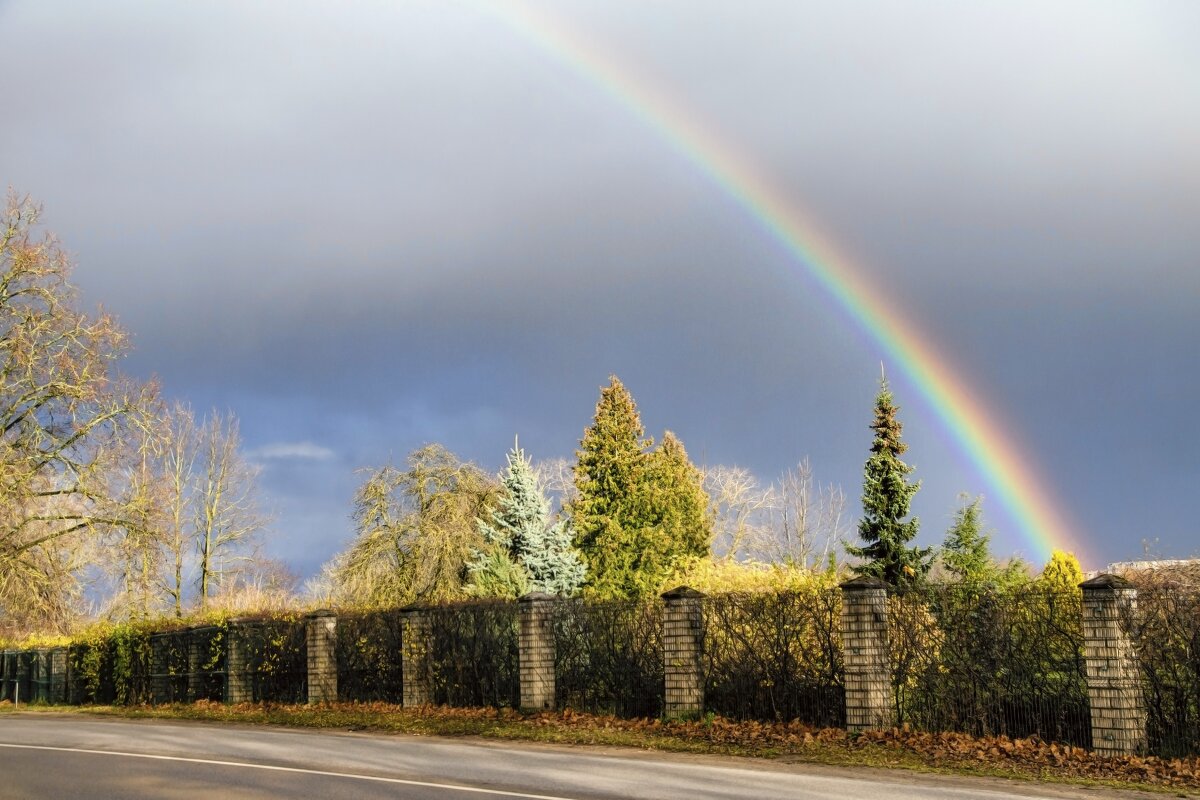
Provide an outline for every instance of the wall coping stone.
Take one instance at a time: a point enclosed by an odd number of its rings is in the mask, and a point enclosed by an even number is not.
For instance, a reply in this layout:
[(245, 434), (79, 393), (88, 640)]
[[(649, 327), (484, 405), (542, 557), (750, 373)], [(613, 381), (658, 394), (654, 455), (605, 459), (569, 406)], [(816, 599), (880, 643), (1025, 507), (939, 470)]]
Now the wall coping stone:
[(1120, 576), (1111, 574), (1100, 574), (1077, 585), (1085, 591), (1108, 590), (1121, 590), (1135, 588), (1134, 584), (1128, 580)]
[(884, 589), (888, 588), (887, 582), (879, 578), (864, 575), (853, 578), (843, 582), (838, 587), (844, 591), (863, 591), (877, 589)]
[(706, 596), (704, 593), (687, 586), (680, 586), (665, 592), (660, 596), (664, 599), (687, 599), (702, 598)]

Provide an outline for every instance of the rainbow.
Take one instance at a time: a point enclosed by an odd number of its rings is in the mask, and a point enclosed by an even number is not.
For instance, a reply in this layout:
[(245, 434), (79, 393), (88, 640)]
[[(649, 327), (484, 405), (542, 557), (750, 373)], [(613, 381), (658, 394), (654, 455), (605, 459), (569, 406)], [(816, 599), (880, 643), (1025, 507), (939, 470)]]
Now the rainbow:
[(517, 36), (535, 46), (636, 116), (733, 200), (810, 274), (882, 348), (886, 355), (917, 388), (1015, 522), (1036, 559), (1045, 560), (1055, 548), (1080, 553), (1066, 523), (1017, 447), (998, 425), (981, 401), (971, 393), (929, 341), (864, 279), (861, 271), (813, 224), (814, 217), (770, 183), (731, 146), (675, 102), (550, 15), (519, 2), (485, 0), (474, 7), (492, 15)]

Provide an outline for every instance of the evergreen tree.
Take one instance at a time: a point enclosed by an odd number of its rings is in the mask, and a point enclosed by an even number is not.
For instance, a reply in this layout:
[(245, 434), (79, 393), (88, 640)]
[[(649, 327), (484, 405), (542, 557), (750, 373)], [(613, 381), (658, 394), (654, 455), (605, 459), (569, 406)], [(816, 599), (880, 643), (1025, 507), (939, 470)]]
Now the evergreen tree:
[(555, 523), (527, 539), (528, 546), (523, 555), (523, 563), (529, 578), (531, 590), (555, 595), (568, 596), (575, 594), (583, 584), (586, 573), (585, 567), (572, 543), (574, 534), (569, 515), (564, 512)]
[(957, 579), (965, 583), (983, 583), (995, 577), (998, 569), (989, 552), (990, 535), (983, 533), (981, 529), (981, 498), (977, 497), (958, 510), (953, 524), (947, 534), (942, 547), (941, 557), (947, 571)]
[(652, 440), (646, 439), (634, 400), (617, 377), (612, 375), (608, 387), (602, 388), (592, 425), (585, 430), (577, 455), (575, 474), (577, 495), (571, 509), (576, 545), (587, 567), (589, 590), (598, 596), (635, 597), (643, 591), (636, 580), (641, 564), (642, 532), (654, 523), (645, 488), (647, 465), (646, 448), (652, 445)]
[(709, 500), (701, 485), (699, 472), (690, 462), (681, 442), (669, 432), (658, 450), (646, 452), (653, 443), (645, 437), (634, 400), (616, 376), (602, 389), (593, 424), (586, 430), (580, 446), (575, 473), (578, 495), (571, 507), (576, 543), (587, 567), (589, 592), (602, 597), (636, 597), (656, 593), (669, 574), (688, 559), (707, 554), (712, 531), (707, 509)]
[(1061, 592), (1067, 594), (1072, 594), (1078, 591), (1079, 584), (1085, 579), (1078, 559), (1071, 553), (1059, 550), (1053, 550), (1049, 561), (1045, 564), (1039, 580), (1046, 589), (1052, 592)]
[(583, 578), (583, 567), (570, 542), (570, 534), (564, 519), (550, 526), (549, 506), (530, 462), (521, 449), (516, 444), (507, 456), (508, 467), (501, 480), (502, 494), (489, 520), (479, 520), (479, 529), (486, 546), (475, 553), (469, 567), (472, 595), (516, 597), (531, 590), (556, 594), (570, 594), (577, 590)]
[(690, 461), (683, 444), (672, 432), (666, 431), (659, 447), (650, 456), (648, 481), (655, 518), (659, 561), (666, 571), (676, 570), (687, 560), (704, 557), (709, 554), (712, 535), (712, 523), (709, 512), (710, 499), (703, 487), (701, 473)]
[(875, 403), (875, 415), (871, 427), (875, 433), (869, 457), (864, 468), (863, 504), (864, 515), (859, 524), (860, 539), (865, 543), (860, 547), (848, 546), (847, 550), (852, 556), (867, 560), (854, 568), (856, 573), (881, 579), (893, 586), (911, 585), (924, 579), (929, 570), (931, 550), (906, 546), (917, 534), (919, 523), (917, 518), (905, 519), (909, 514), (911, 499), (920, 486), (920, 482), (910, 483), (906, 479), (913, 469), (899, 458), (908, 449), (901, 439), (902, 428), (887, 381), (883, 379)]

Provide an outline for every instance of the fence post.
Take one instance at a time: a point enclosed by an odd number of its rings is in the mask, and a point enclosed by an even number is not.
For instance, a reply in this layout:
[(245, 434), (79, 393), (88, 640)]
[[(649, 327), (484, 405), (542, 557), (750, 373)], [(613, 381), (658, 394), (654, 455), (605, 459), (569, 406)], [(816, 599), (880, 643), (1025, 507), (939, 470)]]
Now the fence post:
[(32, 700), (33, 676), (33, 659), (31, 651), (21, 651), (18, 656), (17, 669), (17, 693), (19, 697), (19, 702), (27, 704)]
[(704, 686), (701, 664), (703, 627), (702, 604), (704, 594), (689, 587), (680, 586), (663, 594), (664, 610), (662, 639), (664, 666), (664, 715), (669, 718), (691, 718), (703, 714)]
[(32, 699), (44, 703), (49, 703), (50, 685), (50, 648), (40, 648), (35, 651), (34, 685), (32, 692)]
[(556, 598), (552, 595), (543, 593), (530, 593), (519, 598), (519, 621), (518, 654), (521, 710), (528, 711), (549, 710), (555, 708), (555, 645), (553, 627), (553, 609)]
[(1090, 706), (1093, 749), (1101, 755), (1126, 755), (1144, 751), (1146, 743), (1146, 713), (1140, 680), (1140, 670), (1132, 638), (1124, 623), (1136, 612), (1137, 590), (1130, 582), (1116, 575), (1103, 574), (1079, 584), (1083, 594), (1083, 620), (1085, 672)]
[(844, 654), (846, 721), (847, 730), (852, 732), (892, 727), (893, 721), (891, 695), (887, 593), (887, 584), (880, 579), (863, 576), (839, 584), (842, 594), (841, 630)]
[(337, 614), (330, 610), (317, 610), (306, 617), (307, 684), (308, 704), (337, 702), (338, 697), (338, 679), (336, 650), (337, 632)]
[(251, 701), (251, 696), (246, 659), (246, 644), (244, 638), (244, 629), (253, 623), (245, 619), (238, 618), (229, 620), (227, 632), (226, 679), (225, 701), (229, 704), (236, 704)]
[(168, 634), (159, 633), (150, 635), (151, 663), (150, 690), (152, 704), (163, 704), (169, 702), (169, 691)]
[(407, 708), (432, 704), (430, 651), (432, 640), (432, 621), (426, 609), (414, 606), (402, 609), (403, 621), (402, 648), (402, 705)]
[(200, 673), (202, 660), (199, 638), (197, 634), (198, 628), (190, 627), (186, 629), (186, 644), (187, 684), (186, 701), (195, 702), (202, 694), (203, 677)]
[(49, 702), (53, 704), (64, 704), (67, 699), (67, 648), (59, 647), (50, 651), (50, 675)]

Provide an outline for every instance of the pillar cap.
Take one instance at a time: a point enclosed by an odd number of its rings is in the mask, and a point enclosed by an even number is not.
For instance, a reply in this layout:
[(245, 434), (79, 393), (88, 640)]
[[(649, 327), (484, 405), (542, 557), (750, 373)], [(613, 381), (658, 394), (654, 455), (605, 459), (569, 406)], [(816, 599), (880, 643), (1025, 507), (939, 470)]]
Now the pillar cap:
[(558, 596), (543, 592), (530, 592), (518, 598), (518, 602), (525, 603), (544, 601), (553, 601), (558, 599)]
[(839, 584), (839, 588), (845, 591), (863, 591), (877, 589), (884, 589), (888, 588), (887, 582), (879, 578), (864, 575), (850, 579)]
[(1107, 573), (1098, 575), (1079, 584), (1079, 588), (1086, 591), (1091, 590), (1122, 590), (1135, 588), (1134, 584), (1128, 580), (1118, 575), (1110, 574)]
[(306, 619), (329, 618), (331, 617), (336, 618), (337, 614), (333, 609), (322, 608), (310, 612), (306, 615)]
[(702, 598), (706, 596), (704, 593), (687, 586), (679, 586), (665, 592), (660, 596), (664, 599), (691, 599)]

